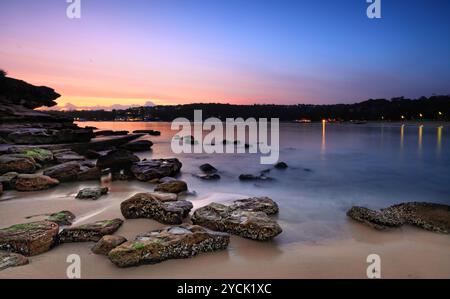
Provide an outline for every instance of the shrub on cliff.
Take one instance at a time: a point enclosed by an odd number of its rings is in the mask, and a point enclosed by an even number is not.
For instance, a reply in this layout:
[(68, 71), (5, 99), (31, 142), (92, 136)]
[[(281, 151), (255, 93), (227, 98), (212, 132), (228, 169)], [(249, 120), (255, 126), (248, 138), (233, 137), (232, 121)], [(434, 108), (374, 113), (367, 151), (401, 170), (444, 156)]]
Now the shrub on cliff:
[(7, 73), (7, 72), (2, 69), (0, 69), (0, 77), (6, 77)]

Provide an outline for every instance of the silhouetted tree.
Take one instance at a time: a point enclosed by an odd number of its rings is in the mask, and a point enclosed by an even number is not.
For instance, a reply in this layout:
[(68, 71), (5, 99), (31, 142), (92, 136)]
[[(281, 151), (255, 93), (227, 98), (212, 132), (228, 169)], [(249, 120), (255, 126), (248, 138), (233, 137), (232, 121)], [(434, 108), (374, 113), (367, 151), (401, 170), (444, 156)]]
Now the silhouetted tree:
[(7, 72), (2, 69), (0, 69), (0, 77), (5, 77), (7, 74)]

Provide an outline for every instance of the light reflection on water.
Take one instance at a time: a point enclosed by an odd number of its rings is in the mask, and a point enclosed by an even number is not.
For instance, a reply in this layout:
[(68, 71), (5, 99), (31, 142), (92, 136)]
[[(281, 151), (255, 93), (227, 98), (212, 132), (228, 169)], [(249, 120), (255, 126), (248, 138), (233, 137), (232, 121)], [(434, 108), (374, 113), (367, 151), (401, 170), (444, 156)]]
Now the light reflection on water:
[[(242, 173), (257, 173), (267, 168), (267, 165), (259, 165), (259, 154), (181, 154), (177, 156), (183, 163), (181, 179), (186, 180), (191, 190), (197, 191), (197, 197), (189, 197), (196, 204), (204, 204), (213, 200), (219, 201), (238, 196), (270, 196), (279, 203), (281, 211), (278, 218), (285, 232), (278, 238), (278, 242), (289, 242), (333, 237), (348, 231), (348, 221), (345, 215), (346, 210), (353, 205), (360, 205), (372, 208), (380, 208), (396, 203), (407, 201), (429, 201), (449, 204), (450, 158), (450, 149), (448, 124), (428, 123), (370, 123), (361, 125), (325, 123), (319, 124), (307, 124), (281, 123), (280, 128), (280, 160), (289, 164), (288, 170), (273, 170), (268, 174), (275, 180), (264, 182), (240, 182), (237, 177)], [(170, 139), (178, 132), (170, 130), (170, 123), (118, 122), (82, 122), (81, 126), (94, 126), (100, 129), (125, 130), (152, 129), (161, 131), (162, 135), (158, 137), (150, 136), (146, 137), (154, 142), (153, 151), (149, 153), (140, 153), (140, 158), (165, 158), (175, 156), (170, 150)], [(204, 182), (192, 176), (198, 172), (198, 166), (206, 162), (210, 163), (220, 170), (221, 180), (214, 182)], [(146, 183), (134, 182), (128, 186), (141, 186)]]

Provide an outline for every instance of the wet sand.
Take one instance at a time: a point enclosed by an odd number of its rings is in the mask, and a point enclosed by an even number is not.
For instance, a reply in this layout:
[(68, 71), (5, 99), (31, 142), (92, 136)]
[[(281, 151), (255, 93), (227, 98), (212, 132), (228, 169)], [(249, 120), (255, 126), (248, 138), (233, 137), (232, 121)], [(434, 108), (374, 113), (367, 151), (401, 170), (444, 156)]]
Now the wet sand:
[[(232, 236), (228, 250), (205, 254), (189, 259), (167, 261), (154, 265), (146, 265), (124, 269), (118, 268), (104, 256), (93, 254), (90, 250), (94, 243), (63, 244), (42, 255), (31, 257), (29, 265), (15, 268), (10, 268), (0, 272), (0, 278), (66, 278), (67, 256), (71, 254), (78, 254), (81, 258), (81, 270), (82, 278), (279, 278), (366, 278), (366, 259), (369, 254), (375, 253), (381, 256), (381, 270), (383, 278), (450, 278), (450, 238), (446, 235), (437, 234), (409, 227), (387, 232), (379, 232), (349, 220), (345, 222), (346, 232), (336, 238), (314, 242), (292, 242), (277, 238), (270, 242), (259, 242)], [(18, 193), (11, 191), (7, 192), (0, 202), (1, 212), (0, 227), (41, 219), (42, 217), (28, 219), (24, 218), (31, 215), (69, 209), (77, 215), (75, 225), (122, 216), (119, 209), (120, 202), (136, 192), (152, 189), (149, 184), (131, 184), (123, 182), (115, 182), (111, 186), (111, 193), (97, 201), (80, 201), (73, 198), (75, 191), (80, 187), (95, 185), (95, 183), (80, 184), (76, 183), (66, 184), (45, 192)], [(130, 239), (139, 233), (165, 226), (149, 219), (126, 220), (117, 233)], [(239, 194), (216, 193), (204, 198), (189, 198), (197, 208), (211, 201), (223, 201), (243, 197)], [(288, 235), (290, 228), (288, 223), (280, 223)]]

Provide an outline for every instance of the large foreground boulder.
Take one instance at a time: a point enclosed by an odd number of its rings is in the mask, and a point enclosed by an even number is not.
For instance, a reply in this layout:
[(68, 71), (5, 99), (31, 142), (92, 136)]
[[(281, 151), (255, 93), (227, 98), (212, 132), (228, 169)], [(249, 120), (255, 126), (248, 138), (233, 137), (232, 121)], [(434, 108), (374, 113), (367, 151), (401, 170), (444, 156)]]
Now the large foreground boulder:
[(431, 231), (443, 233), (447, 234), (450, 233), (450, 206), (448, 205), (422, 202), (409, 202), (391, 206), (380, 211), (375, 211), (361, 207), (353, 207), (346, 213), (349, 217), (372, 227), (381, 230), (393, 227), (398, 227), (404, 224), (409, 224)]
[(59, 181), (48, 176), (35, 174), (19, 174), (15, 181), (15, 189), (19, 191), (36, 191), (45, 190), (55, 186), (59, 184)]
[(27, 256), (37, 255), (47, 251), (56, 244), (59, 230), (58, 224), (48, 221), (41, 221), (35, 222), (14, 225), (10, 227), (0, 230), (0, 250), (12, 251)]
[(206, 227), (213, 230), (227, 232), (255, 240), (270, 240), (282, 232), (281, 228), (275, 220), (269, 217), (267, 213), (273, 214), (278, 212), (278, 206), (270, 199), (265, 197), (263, 198), (253, 198), (235, 201), (232, 205), (225, 205), (217, 203), (212, 203), (196, 210), (191, 218), (193, 223)]
[(0, 271), (1, 271), (10, 267), (15, 267), (25, 265), (29, 263), (29, 262), (28, 258), (20, 254), (9, 252), (4, 252), (0, 251)]
[(162, 229), (148, 232), (137, 236), (134, 241), (126, 242), (110, 251), (108, 255), (110, 260), (117, 266), (122, 267), (136, 266), (142, 264), (152, 264), (161, 262), (170, 259), (189, 258), (203, 252), (209, 252), (226, 249), (229, 243), (229, 235), (225, 233), (214, 232), (200, 226), (184, 224), (185, 225), (167, 227)]
[(121, 211), (124, 217), (128, 219), (145, 218), (153, 219), (162, 223), (171, 224), (181, 224), (186, 216), (187, 217), (193, 206), (191, 202), (183, 200), (177, 200), (177, 194), (166, 193), (152, 192), (150, 193), (138, 193), (121, 203)]
[(131, 171), (138, 180), (143, 181), (149, 181), (155, 179), (159, 179), (165, 177), (169, 177), (174, 176), (179, 173), (182, 166), (182, 164), (176, 157), (171, 159), (156, 159), (144, 161), (135, 164), (131, 167)]
[(94, 242), (98, 242), (103, 236), (112, 234), (119, 229), (119, 227), (123, 224), (123, 220), (116, 218), (117, 219), (98, 221), (94, 223), (86, 224), (74, 227), (66, 228), (60, 233), (59, 237), (61, 243), (80, 242), (87, 242), (91, 241)]
[(30, 174), (35, 172), (39, 167), (35, 160), (31, 157), (23, 155), (17, 154), (10, 154), (6, 155), (0, 155), (0, 174), (11, 172), (24, 173)]

